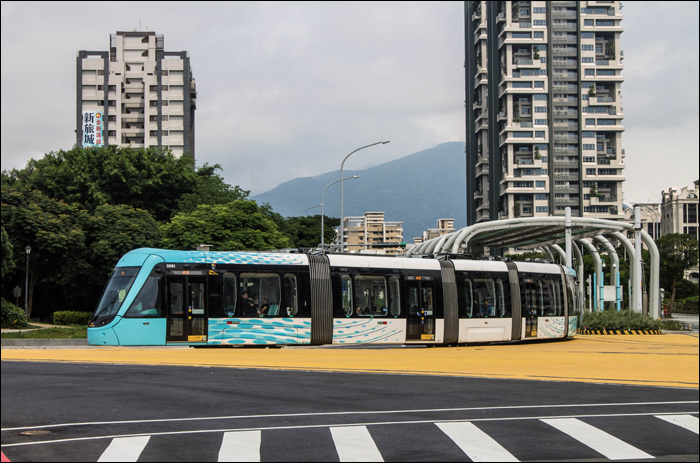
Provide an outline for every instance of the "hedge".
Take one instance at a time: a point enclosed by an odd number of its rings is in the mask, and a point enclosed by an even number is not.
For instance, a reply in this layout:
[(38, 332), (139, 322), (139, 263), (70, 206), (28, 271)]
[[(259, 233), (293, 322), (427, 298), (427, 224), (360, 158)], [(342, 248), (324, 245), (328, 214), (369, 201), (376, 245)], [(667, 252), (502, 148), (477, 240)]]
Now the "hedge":
[(26, 315), (23, 309), (2, 298), (1, 303), (2, 318), (1, 323), (1, 328), (18, 329), (26, 328), (28, 327)]
[(88, 325), (92, 317), (92, 312), (68, 311), (58, 311), (53, 314), (52, 321), (54, 325)]
[(657, 330), (661, 328), (661, 321), (643, 317), (641, 313), (628, 310), (622, 310), (619, 312), (616, 310), (606, 310), (602, 312), (585, 312), (581, 324), (582, 329), (599, 330)]

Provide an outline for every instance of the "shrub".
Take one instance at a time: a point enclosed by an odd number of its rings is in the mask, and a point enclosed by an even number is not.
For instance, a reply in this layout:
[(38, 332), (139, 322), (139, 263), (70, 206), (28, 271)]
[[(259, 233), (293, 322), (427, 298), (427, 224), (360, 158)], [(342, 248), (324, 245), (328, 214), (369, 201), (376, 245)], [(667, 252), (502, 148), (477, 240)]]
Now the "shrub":
[(56, 325), (88, 325), (90, 322), (93, 313), (88, 312), (72, 311), (58, 311), (54, 312), (52, 322)]
[(18, 329), (27, 328), (27, 319), (24, 310), (9, 302), (2, 298), (1, 303), (2, 318), (1, 323), (2, 328)]
[(659, 330), (661, 325), (659, 321), (643, 317), (641, 313), (634, 312), (629, 310), (623, 310), (619, 312), (615, 310), (606, 310), (602, 312), (584, 312), (583, 319), (581, 325), (584, 329), (601, 330)]

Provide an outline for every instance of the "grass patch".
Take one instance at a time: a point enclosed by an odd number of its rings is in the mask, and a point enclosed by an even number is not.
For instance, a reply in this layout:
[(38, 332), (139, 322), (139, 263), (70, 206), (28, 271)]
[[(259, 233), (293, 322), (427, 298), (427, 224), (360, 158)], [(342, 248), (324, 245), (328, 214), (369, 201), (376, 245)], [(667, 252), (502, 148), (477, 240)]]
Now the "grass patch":
[(69, 327), (58, 327), (44, 328), (33, 330), (10, 333), (2, 333), (2, 338), (5, 339), (83, 339), (87, 338), (87, 326), (73, 325)]

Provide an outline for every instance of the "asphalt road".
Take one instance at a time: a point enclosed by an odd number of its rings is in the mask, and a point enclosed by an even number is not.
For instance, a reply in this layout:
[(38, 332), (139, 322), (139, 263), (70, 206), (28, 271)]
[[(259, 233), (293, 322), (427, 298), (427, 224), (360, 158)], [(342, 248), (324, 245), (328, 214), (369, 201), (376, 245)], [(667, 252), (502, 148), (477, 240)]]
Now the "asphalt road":
[(692, 389), (436, 376), (268, 370), (167, 366), (70, 364), (2, 361), (2, 452), (13, 461), (259, 461), (466, 461), (591, 460), (653, 458), (663, 461), (698, 461), (698, 390)]

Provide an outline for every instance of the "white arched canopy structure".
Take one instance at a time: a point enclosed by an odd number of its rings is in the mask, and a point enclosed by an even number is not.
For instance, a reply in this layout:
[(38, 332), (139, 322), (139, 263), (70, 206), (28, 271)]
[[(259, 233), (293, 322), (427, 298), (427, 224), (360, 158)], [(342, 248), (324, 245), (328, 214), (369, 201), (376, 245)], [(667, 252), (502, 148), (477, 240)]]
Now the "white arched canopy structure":
[[(659, 317), (659, 253), (653, 240), (646, 232), (635, 225), (610, 220), (576, 217), (555, 216), (555, 217), (520, 218), (483, 222), (460, 229), (448, 235), (441, 236), (419, 244), (407, 251), (406, 256), (416, 256), (420, 254), (458, 254), (473, 248), (490, 247), (517, 247), (523, 249), (534, 249), (561, 243), (566, 243), (567, 239), (578, 241), (589, 238), (601, 244), (615, 258), (614, 249), (607, 238), (613, 238), (624, 243), (635, 265), (630, 265), (636, 270), (631, 272), (634, 288), (641, 288), (641, 271), (636, 271), (640, 266), (641, 253), (634, 252), (625, 236), (625, 231), (634, 229), (639, 242), (644, 241), (650, 251), (651, 261), (649, 315), (655, 318)], [(635, 291), (634, 310), (641, 311), (641, 298), (637, 300), (640, 291)], [(572, 262), (571, 255), (566, 255), (566, 262)], [(570, 252), (573, 244), (568, 244), (565, 249)], [(596, 274), (600, 275), (601, 268), (596, 268)], [(580, 268), (580, 282), (584, 281)], [(575, 248), (578, 260), (580, 252)]]

